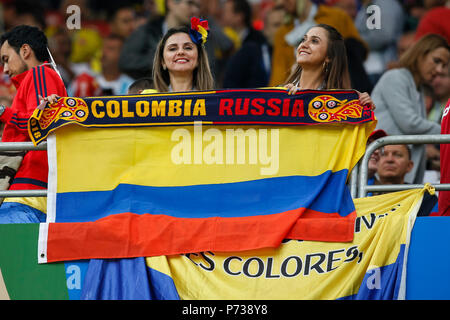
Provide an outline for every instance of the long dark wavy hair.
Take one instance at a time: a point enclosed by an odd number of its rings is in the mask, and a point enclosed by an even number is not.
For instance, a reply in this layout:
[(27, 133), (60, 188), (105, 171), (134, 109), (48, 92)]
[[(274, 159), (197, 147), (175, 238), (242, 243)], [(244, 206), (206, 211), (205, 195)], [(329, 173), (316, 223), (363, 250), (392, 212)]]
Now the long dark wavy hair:
[[(330, 61), (324, 65), (323, 72), (323, 77), (324, 89), (351, 89), (351, 83), (348, 69), (348, 65), (346, 49), (343, 37), (334, 27), (326, 24), (319, 24), (311, 28), (318, 27), (322, 28), (327, 32), (328, 38), (327, 57)], [(286, 81), (286, 84), (297, 82), (300, 78), (302, 71), (302, 66), (297, 65)]]

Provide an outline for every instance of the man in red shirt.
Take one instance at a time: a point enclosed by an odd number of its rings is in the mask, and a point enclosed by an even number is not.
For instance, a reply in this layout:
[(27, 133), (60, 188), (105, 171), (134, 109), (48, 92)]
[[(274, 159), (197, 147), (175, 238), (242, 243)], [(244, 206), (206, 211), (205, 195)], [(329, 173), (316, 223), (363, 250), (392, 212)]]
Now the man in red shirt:
[[(450, 183), (450, 170), (449, 166), (450, 156), (450, 144), (441, 144), (440, 149), (440, 170), (441, 172), (440, 183)], [(438, 199), (438, 215), (443, 216), (450, 216), (450, 191), (440, 191)], [(441, 134), (450, 134), (450, 99), (449, 99), (445, 108), (444, 109), (441, 125)]]
[[(30, 141), (27, 129), (27, 121), (35, 109), (39, 105), (42, 98), (54, 94), (61, 96), (67, 96), (66, 90), (62, 80), (54, 69), (46, 62), (50, 60), (47, 44), (47, 39), (43, 32), (35, 27), (21, 25), (0, 36), (0, 56), (5, 72), (11, 79), (18, 90), (10, 107), (0, 106), (0, 121), (5, 123), (2, 142), (19, 142)], [(25, 155), (9, 188), (11, 190), (47, 189), (48, 164), (46, 151), (28, 151)], [(33, 197), (31, 198), (6, 198), (0, 208), (0, 223), (33, 223), (46, 221), (46, 197)]]

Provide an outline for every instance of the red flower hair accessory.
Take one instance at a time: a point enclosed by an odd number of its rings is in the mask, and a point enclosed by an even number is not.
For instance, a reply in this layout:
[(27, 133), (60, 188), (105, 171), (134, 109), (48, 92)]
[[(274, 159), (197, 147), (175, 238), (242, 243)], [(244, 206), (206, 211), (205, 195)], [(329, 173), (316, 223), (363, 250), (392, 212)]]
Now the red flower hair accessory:
[(196, 17), (192, 17), (191, 20), (191, 27), (189, 33), (191, 38), (194, 43), (204, 45), (207, 40), (207, 38), (209, 34), (209, 30), (208, 21), (203, 19), (200, 19)]

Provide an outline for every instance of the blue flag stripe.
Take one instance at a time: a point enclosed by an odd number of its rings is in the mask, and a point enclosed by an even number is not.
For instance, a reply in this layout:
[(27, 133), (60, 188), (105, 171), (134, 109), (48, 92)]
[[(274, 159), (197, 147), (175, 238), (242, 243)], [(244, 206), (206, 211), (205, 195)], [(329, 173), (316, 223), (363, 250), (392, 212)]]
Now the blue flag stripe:
[(348, 170), (343, 170), (335, 173), (328, 171), (318, 176), (295, 176), (281, 177), (234, 183), (172, 187), (155, 187), (121, 184), (113, 190), (109, 191), (80, 192), (72, 193), (61, 193), (57, 195), (57, 207), (58, 213), (57, 222), (81, 222), (94, 221), (104, 217), (99, 213), (116, 214), (126, 212), (141, 214), (147, 213), (168, 215), (180, 218), (239, 217), (244, 217), (279, 213), (300, 208), (306, 208), (325, 213), (338, 213), (342, 216), (346, 216), (354, 211), (354, 206), (345, 182)]

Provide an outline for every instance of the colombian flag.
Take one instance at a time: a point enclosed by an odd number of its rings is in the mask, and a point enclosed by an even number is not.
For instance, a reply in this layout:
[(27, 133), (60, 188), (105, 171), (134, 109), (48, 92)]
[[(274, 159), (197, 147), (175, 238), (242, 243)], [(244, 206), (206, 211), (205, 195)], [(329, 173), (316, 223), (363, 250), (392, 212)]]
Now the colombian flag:
[(44, 263), (57, 261), (102, 258), (144, 257), (206, 251), (233, 252), (279, 246), (284, 239), (294, 239), (335, 242), (352, 242), (356, 212), (346, 182), (349, 172), (364, 153), (367, 138), (375, 126), (375, 120), (358, 124), (322, 124), (306, 126), (204, 126), (200, 123), (177, 127), (149, 127), (89, 128), (72, 125), (59, 128), (48, 140), (50, 171), (49, 176), (48, 221), (40, 225), (39, 262)]
[(279, 247), (230, 253), (213, 252), (209, 251), (179, 255), (124, 259), (90, 260), (80, 299), (108, 299), (123, 300), (127, 299), (142, 300), (146, 299), (165, 300), (298, 300), (302, 299), (309, 300), (389, 300), (406, 298), (408, 261), (410, 241), (410, 237), (424, 193), (435, 191), (428, 187), (421, 190), (416, 189), (386, 194), (378, 196), (354, 199), (357, 215), (353, 241), (344, 243), (332, 242), (285, 240)]

